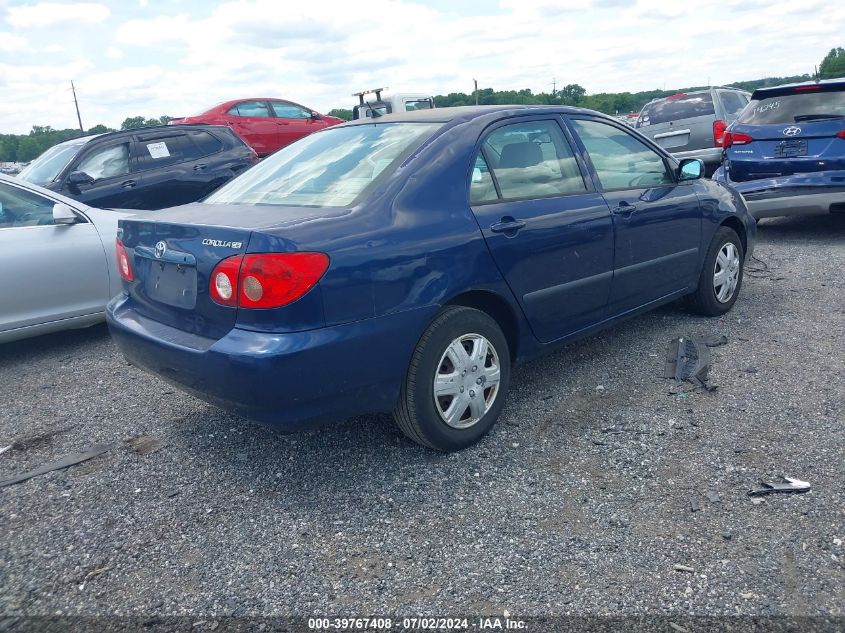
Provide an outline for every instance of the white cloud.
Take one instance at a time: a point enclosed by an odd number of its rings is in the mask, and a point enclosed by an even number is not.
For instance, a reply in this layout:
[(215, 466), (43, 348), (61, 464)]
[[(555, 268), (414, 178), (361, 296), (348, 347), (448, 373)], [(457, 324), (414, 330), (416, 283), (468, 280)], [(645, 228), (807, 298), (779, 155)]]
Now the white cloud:
[[(471, 92), (473, 76), (482, 88), (549, 90), (554, 79), (559, 87), (576, 82), (592, 93), (684, 87), (754, 78), (809, 73), (833, 45), (841, 45), (845, 24), (845, 4), (806, 0), (825, 9), (824, 21), (805, 18), (792, 0), (698, 0), (694, 7), (657, 0), (503, 0), (485, 3), (482, 14), (470, 14), (467, 3), (455, 2), (439, 10), (421, 0), (380, 0), (376, 10), (362, 10), (361, 2), (323, 0), (317, 18), (311, 5), (270, 0), (229, 0), (213, 3), (185, 0), (175, 3), (120, 3), (121, 24), (78, 24), (61, 42), (69, 59), (93, 58), (89, 65), (54, 73), (44, 48), (57, 40), (49, 31), (27, 31), (29, 57), (15, 62), (29, 74), (10, 70), (0, 62), (0, 80), (5, 102), (0, 111), (3, 126), (27, 131), (33, 123), (70, 127), (74, 111), (40, 102), (34, 95), (60, 94), (71, 77), (78, 83), (84, 123), (117, 125), (128, 116), (185, 115), (227, 99), (252, 96), (282, 96), (322, 111), (354, 105), (352, 92), (376, 85), (389, 85), (395, 91)], [(81, 12), (66, 5), (39, 3), (9, 9), (9, 18), (34, 26), (33, 8), (53, 5), (78, 18)]]
[(13, 52), (19, 52), (28, 46), (28, 40), (21, 36), (8, 32), (6, 33), (0, 33), (0, 51), (12, 53)]
[(79, 3), (65, 4), (50, 2), (42, 2), (40, 3), (8, 7), (6, 22), (14, 27), (19, 28), (47, 27), (63, 23), (73, 23), (96, 24), (104, 22), (110, 15), (110, 9), (102, 4), (83, 2)]

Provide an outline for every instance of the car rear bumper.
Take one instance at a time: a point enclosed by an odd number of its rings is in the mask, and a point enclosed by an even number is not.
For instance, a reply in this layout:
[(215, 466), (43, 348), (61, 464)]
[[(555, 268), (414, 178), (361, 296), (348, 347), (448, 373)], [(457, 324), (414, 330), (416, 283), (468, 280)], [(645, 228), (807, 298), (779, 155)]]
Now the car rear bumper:
[(417, 338), (437, 307), (424, 308), (338, 326), (285, 334), (258, 332), (235, 328), (218, 340), (210, 340), (148, 319), (131, 308), (131, 299), (122, 294), (111, 301), (107, 309), (107, 323), (116, 344), (131, 363), (206, 401), (249, 418), (293, 431), (324, 422), (362, 414), (390, 410), (394, 407)]
[(679, 160), (693, 158), (701, 160), (707, 165), (711, 166), (721, 164), (723, 150), (719, 147), (713, 147), (694, 150), (690, 150), (681, 152), (672, 152), (672, 156)]
[(758, 219), (769, 217), (813, 215), (833, 213), (845, 213), (845, 172), (841, 171), (820, 172), (816, 174), (802, 174), (746, 181), (734, 181), (727, 177), (724, 169), (720, 168), (714, 175), (714, 179), (729, 185), (742, 195), (752, 216)]

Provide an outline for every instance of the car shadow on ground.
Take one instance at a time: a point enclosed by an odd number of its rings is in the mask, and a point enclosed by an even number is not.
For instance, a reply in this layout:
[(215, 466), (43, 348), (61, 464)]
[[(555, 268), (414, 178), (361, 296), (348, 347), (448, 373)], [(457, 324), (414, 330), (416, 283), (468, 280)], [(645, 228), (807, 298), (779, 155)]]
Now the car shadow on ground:
[(845, 214), (831, 214), (825, 215), (798, 217), (766, 218), (758, 221), (758, 239), (779, 238), (788, 238), (822, 240), (828, 240), (832, 237), (845, 236)]
[(7, 362), (16, 361), (22, 358), (35, 360), (40, 357), (61, 354), (73, 355), (95, 344), (107, 343), (110, 339), (108, 329), (104, 322), (90, 327), (67, 330), (0, 344), (0, 364)]

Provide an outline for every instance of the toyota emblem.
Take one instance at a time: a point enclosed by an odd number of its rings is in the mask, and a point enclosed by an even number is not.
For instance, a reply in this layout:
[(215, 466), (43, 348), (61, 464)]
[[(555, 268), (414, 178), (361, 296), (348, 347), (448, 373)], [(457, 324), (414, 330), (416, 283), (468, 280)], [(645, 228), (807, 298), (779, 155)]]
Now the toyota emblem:
[(166, 251), (166, 243), (163, 241), (158, 241), (155, 246), (154, 253), (155, 257), (159, 259), (163, 257)]
[(786, 128), (781, 132), (786, 136), (791, 136), (789, 137), (795, 136), (801, 133), (801, 128), (794, 126), (790, 126)]

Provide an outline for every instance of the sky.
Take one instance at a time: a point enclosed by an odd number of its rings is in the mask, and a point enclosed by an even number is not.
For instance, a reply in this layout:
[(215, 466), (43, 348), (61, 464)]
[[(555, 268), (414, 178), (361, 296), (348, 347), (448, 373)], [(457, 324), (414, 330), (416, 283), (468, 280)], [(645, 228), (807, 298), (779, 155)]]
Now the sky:
[(475, 78), (481, 87), (550, 92), (552, 85), (579, 84), (590, 93), (674, 88), (809, 73), (833, 46), (845, 46), (845, 3), (826, 0), (465, 0), (223, 0), (136, 0), (69, 2), (0, 0), (0, 132), (27, 133), (34, 124), (60, 128), (77, 127), (70, 82), (75, 82), (84, 127), (102, 123), (116, 128), (127, 116), (183, 116), (198, 113), (224, 100), (259, 96), (285, 98), (322, 112), (356, 104), (352, 92), (385, 85), (398, 92), (471, 93)]

